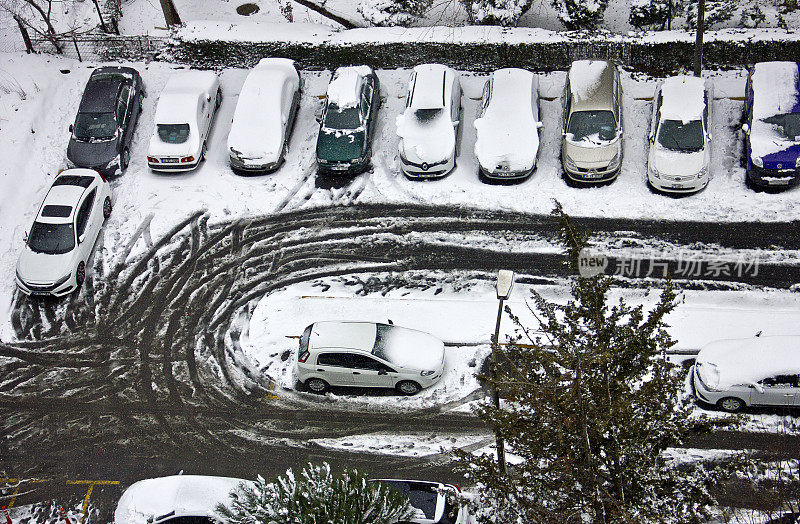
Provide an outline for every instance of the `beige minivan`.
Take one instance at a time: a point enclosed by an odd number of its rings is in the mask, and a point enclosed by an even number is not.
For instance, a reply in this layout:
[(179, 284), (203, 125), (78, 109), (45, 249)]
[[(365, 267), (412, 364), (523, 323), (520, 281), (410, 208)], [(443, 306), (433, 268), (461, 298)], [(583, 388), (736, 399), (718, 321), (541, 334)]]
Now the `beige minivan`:
[(618, 69), (612, 62), (597, 60), (581, 60), (572, 62), (568, 75), (563, 98), (564, 114), (561, 155), (564, 172), (570, 181), (585, 183), (595, 183), (613, 180), (618, 174), (622, 160), (623, 127), (622, 122), (622, 91)]

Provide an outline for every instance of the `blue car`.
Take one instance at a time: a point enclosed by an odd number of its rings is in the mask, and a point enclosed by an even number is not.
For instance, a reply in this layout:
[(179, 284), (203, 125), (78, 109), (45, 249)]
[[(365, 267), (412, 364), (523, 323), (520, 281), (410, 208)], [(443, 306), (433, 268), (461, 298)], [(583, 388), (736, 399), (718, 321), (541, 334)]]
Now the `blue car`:
[(795, 185), (800, 178), (800, 66), (794, 62), (762, 62), (755, 65), (748, 76), (746, 87), (745, 110), (745, 123), (742, 127), (745, 133), (746, 179), (750, 187), (780, 189)]

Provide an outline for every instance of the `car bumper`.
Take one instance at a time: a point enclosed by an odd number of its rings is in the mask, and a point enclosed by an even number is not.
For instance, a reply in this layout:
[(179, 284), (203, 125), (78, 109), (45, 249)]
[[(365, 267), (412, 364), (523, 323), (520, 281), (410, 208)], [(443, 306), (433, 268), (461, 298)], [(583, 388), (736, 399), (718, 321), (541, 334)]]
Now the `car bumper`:
[(57, 285), (53, 284), (36, 284), (24, 282), (18, 277), (15, 278), (18, 289), (26, 296), (41, 297), (62, 297), (76, 290), (76, 286), (72, 277), (65, 282)]
[(432, 179), (444, 177), (454, 169), (455, 165), (455, 157), (451, 158), (443, 163), (433, 165), (423, 164), (417, 164), (404, 159), (401, 155), (401, 170), (408, 178), (427, 179)]
[(486, 178), (494, 180), (517, 180), (529, 177), (535, 171), (535, 166), (530, 169), (521, 171), (490, 171), (479, 165), (479, 171), (480, 175)]
[(327, 175), (353, 175), (362, 173), (367, 170), (369, 166), (369, 162), (321, 162), (317, 159), (318, 171), (319, 173)]
[(194, 170), (199, 164), (199, 160), (193, 162), (179, 163), (156, 163), (148, 162), (148, 166), (149, 166), (151, 170), (159, 172), (182, 172)]
[(620, 170), (620, 166), (610, 169), (608, 167), (602, 168), (582, 168), (578, 167), (574, 169), (567, 167), (565, 162), (564, 165), (564, 171), (569, 179), (576, 182), (591, 184), (594, 183), (606, 182), (616, 178)]
[(752, 164), (748, 176), (750, 183), (765, 188), (773, 188), (790, 187), (796, 185), (800, 180), (800, 170), (796, 169), (787, 169), (777, 170), (760, 168)]
[(230, 165), (233, 171), (239, 174), (261, 174), (277, 170), (281, 165), (283, 161), (282, 158), (275, 162), (259, 163), (246, 162), (246, 161), (237, 159), (233, 157), (229, 157)]
[(704, 188), (708, 183), (708, 175), (698, 179), (697, 176), (681, 176), (680, 180), (674, 179), (668, 179), (662, 176), (658, 178), (648, 174), (648, 179), (650, 183), (656, 190), (668, 193), (673, 193), (678, 194), (695, 192)]

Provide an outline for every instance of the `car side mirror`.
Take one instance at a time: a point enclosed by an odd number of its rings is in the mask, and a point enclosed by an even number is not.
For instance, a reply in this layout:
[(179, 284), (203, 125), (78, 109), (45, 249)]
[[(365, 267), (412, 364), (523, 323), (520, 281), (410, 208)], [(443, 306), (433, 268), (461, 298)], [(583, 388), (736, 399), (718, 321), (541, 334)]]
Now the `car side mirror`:
[(315, 120), (316, 120), (318, 124), (322, 124), (323, 119), (323, 115), (321, 113), (317, 113), (316, 115), (315, 113)]
[(72, 133), (74, 129), (74, 127), (71, 123), (68, 128), (69, 132)]
[(749, 135), (750, 133), (750, 128), (748, 124), (746, 123), (744, 124), (743, 124), (741, 128), (746, 135)]
[(653, 143), (654, 141), (655, 136), (654, 133), (650, 133), (648, 136), (648, 139), (650, 143)]
[(538, 120), (535, 124), (535, 127), (538, 129), (542, 129), (544, 126), (543, 122), (539, 121)]
[(751, 387), (757, 390), (759, 394), (764, 394), (765, 392), (764, 388), (760, 384), (753, 382), (752, 382), (748, 385)]
[(206, 101), (210, 101), (211, 99), (211, 97), (208, 93), (206, 96)]
[(455, 120), (454, 122), (453, 120), (453, 127), (457, 127), (458, 126), (460, 122), (459, 120)]
[(84, 234), (78, 237), (78, 243), (80, 244), (84, 242), (86, 237), (85, 236), (85, 232)]
[(24, 235), (24, 243), (27, 244), (28, 240), (28, 232), (25, 232)]

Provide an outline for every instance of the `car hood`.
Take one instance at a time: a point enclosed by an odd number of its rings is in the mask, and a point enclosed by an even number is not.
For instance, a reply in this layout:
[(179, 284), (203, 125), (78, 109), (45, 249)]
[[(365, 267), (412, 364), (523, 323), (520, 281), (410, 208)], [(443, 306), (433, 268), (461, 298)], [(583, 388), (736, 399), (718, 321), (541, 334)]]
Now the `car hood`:
[(355, 160), (363, 157), (366, 141), (366, 133), (363, 129), (359, 130), (345, 131), (338, 131), (321, 128), (319, 132), (317, 144), (317, 159), (326, 160), (332, 162), (342, 162)]
[(760, 157), (763, 162), (763, 167), (767, 169), (794, 169), (800, 156), (800, 144), (792, 142), (787, 142), (785, 149), (766, 154)]
[(67, 157), (75, 166), (88, 168), (103, 167), (114, 159), (119, 153), (117, 146), (118, 142), (116, 138), (111, 140), (91, 142), (84, 142), (71, 137), (68, 146), (67, 153)]
[(694, 152), (681, 152), (668, 150), (654, 145), (651, 149), (653, 151), (652, 158), (652, 165), (660, 173), (664, 173), (670, 175), (696, 175), (702, 168), (706, 166), (706, 153), (705, 149)]
[(399, 327), (395, 327), (385, 334), (380, 344), (382, 349), (374, 351), (376, 355), (382, 356), (387, 361), (406, 370), (417, 371), (439, 371), (443, 368), (444, 354), (444, 345), (442, 341), (432, 335), (417, 330)]
[(17, 267), (17, 272), (24, 282), (34, 284), (50, 284), (60, 279), (72, 270), (73, 263), (74, 250), (68, 253), (54, 255), (34, 252), (26, 246), (23, 250), (18, 260)]
[(456, 137), (456, 131), (446, 112), (428, 121), (420, 122), (414, 115), (412, 109), (407, 109), (404, 113), (397, 116), (397, 135), (401, 138), (400, 147), (400, 152), (404, 154), (407, 159), (419, 163), (425, 162), (432, 164), (449, 160), (455, 151)]
[(620, 152), (621, 146), (621, 140), (619, 139), (604, 145), (593, 145), (589, 147), (584, 147), (575, 142), (564, 139), (563, 146), (565, 154), (577, 164), (583, 166), (591, 167), (607, 165)]

